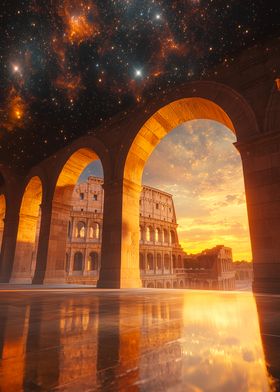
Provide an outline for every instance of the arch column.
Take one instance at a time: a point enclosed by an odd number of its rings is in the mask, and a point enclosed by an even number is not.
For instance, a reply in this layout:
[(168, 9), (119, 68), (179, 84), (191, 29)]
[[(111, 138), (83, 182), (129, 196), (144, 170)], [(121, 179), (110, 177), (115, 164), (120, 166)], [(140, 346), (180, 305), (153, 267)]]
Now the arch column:
[(43, 284), (46, 271), (47, 260), (49, 243), (51, 222), (52, 212), (52, 203), (49, 199), (48, 201), (41, 203), (41, 223), (40, 227), (38, 244), (37, 255), (37, 259), (36, 266), (33, 279), (31, 284)]
[(17, 237), (19, 218), (20, 203), (16, 200), (13, 204), (13, 208), (8, 208), (4, 220), (4, 229), (3, 233), (1, 250), (0, 261), (0, 283), (9, 283), (10, 279), (12, 273), (15, 253)]
[(247, 204), (253, 259), (253, 267), (254, 273), (253, 290), (257, 292), (280, 293), (280, 242), (279, 238), (280, 228), (280, 134), (264, 134), (263, 136), (251, 141), (247, 143), (237, 143), (236, 146), (241, 154), (243, 166)]
[(65, 254), (67, 242), (68, 223), (70, 215), (71, 209), (71, 205), (53, 201), (52, 206), (51, 226), (49, 238), (47, 257), (47, 262), (45, 272), (44, 283), (65, 283), (66, 279), (65, 264)]
[(102, 261), (98, 284), (98, 287), (115, 288), (135, 288), (142, 287), (140, 276), (139, 261), (139, 202), (141, 186), (126, 180), (124, 183), (120, 182), (104, 185), (104, 207), (102, 247), (101, 255)]

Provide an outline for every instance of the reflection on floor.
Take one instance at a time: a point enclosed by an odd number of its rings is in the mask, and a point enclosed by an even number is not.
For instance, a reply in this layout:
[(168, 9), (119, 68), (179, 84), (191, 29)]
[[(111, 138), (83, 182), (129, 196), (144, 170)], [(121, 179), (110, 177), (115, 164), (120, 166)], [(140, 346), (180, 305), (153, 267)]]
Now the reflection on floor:
[(0, 347), (1, 351), (0, 374), (1, 391), (137, 391), (263, 391), (276, 390), (280, 372), (280, 296), (254, 296), (250, 293), (218, 292), (182, 290), (81, 290), (63, 290), (56, 289), (49, 291), (1, 291), (0, 308)]

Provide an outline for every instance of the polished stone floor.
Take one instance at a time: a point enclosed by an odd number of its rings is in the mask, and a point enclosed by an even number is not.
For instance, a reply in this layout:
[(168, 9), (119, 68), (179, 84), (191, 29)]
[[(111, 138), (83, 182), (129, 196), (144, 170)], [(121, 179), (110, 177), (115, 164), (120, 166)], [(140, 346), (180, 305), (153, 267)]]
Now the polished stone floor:
[(131, 290), (64, 289), (22, 290), (0, 290), (0, 345), (1, 351), (0, 374), (0, 390), (5, 392), (28, 391), (114, 391), (169, 391), (191, 392), (206, 391), (223, 391), (230, 392), (279, 390), (280, 368), (280, 296), (259, 295), (255, 297), (250, 293), (149, 289)]

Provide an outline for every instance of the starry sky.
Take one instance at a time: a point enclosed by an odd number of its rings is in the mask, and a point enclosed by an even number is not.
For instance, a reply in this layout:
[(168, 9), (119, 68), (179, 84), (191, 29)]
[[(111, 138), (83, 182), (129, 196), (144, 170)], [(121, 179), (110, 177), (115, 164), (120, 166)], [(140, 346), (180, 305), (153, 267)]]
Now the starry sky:
[(91, 131), (106, 119), (135, 105), (142, 105), (165, 89), (193, 79), (200, 79), (212, 65), (219, 63), (226, 65), (233, 61), (240, 51), (265, 39), (279, 34), (280, 7), (278, 1), (266, 0), (175, 0), (78, 0), (29, 0), (15, 1), (1, 0), (0, 10), (0, 161), (9, 162), (19, 167), (30, 166), (79, 136)]

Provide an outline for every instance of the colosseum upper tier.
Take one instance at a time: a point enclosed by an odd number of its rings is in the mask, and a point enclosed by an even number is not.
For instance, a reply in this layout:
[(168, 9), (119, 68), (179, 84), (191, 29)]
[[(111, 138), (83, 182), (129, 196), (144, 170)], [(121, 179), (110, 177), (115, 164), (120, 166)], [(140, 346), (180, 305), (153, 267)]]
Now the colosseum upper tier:
[[(173, 287), (177, 284), (183, 286), (183, 282), (178, 281), (174, 270), (183, 269), (183, 261), (185, 253), (179, 243), (177, 231), (177, 220), (172, 195), (157, 189), (143, 185), (140, 199), (140, 268), (142, 280), (144, 287)], [(76, 185), (73, 195), (72, 208), (68, 229), (68, 239), (66, 253), (66, 263), (67, 279), (69, 283), (86, 283), (93, 284), (97, 283), (100, 266), (104, 192), (102, 187), (103, 179), (91, 175), (87, 180)]]

